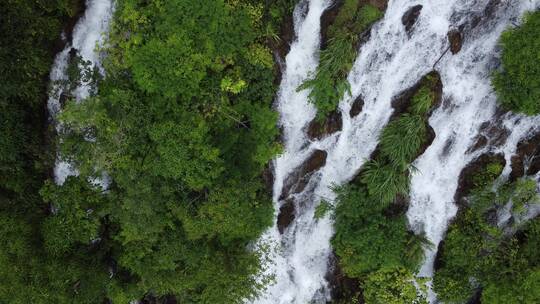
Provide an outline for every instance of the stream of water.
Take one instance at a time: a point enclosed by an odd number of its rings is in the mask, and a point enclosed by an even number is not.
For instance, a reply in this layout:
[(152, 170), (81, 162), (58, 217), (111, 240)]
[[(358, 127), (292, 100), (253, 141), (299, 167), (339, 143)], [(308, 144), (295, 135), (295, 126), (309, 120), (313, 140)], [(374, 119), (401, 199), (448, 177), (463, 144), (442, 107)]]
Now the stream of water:
[[(454, 200), (460, 172), (474, 159), (486, 152), (503, 153), (507, 163), (503, 176), (510, 173), (510, 158), (515, 152), (517, 143), (540, 127), (540, 117), (525, 118), (517, 115), (496, 116), (496, 100), (489, 81), (490, 72), (497, 67), (499, 52), (497, 42), (501, 32), (513, 23), (517, 24), (525, 11), (538, 8), (540, 1), (518, 0), (511, 1), (465, 0), (394, 0), (390, 0), (384, 18), (373, 27), (369, 41), (362, 46), (348, 79), (351, 85), (352, 96), (348, 96), (340, 102), (343, 124), (343, 130), (321, 140), (312, 141), (306, 135), (306, 127), (315, 115), (315, 109), (308, 103), (306, 91), (296, 92), (298, 85), (316, 69), (320, 34), (320, 18), (325, 9), (332, 5), (331, 1), (307, 0), (297, 4), (294, 21), (296, 37), (286, 58), (286, 66), (277, 99), (277, 106), (281, 115), (280, 124), (283, 128), (285, 152), (275, 162), (274, 202), (277, 211), (284, 202), (279, 199), (285, 179), (316, 150), (325, 150), (328, 154), (325, 165), (313, 175), (304, 191), (294, 195), (296, 218), (281, 235), (275, 225), (261, 239), (277, 246), (268, 264), (266, 274), (275, 274), (275, 283), (254, 303), (324, 303), (331, 298), (326, 277), (331, 250), (329, 241), (333, 233), (331, 221), (327, 218), (315, 220), (313, 216), (315, 207), (321, 199), (332, 200), (335, 196), (331, 188), (349, 181), (358, 171), (376, 147), (379, 134), (388, 121), (393, 111), (391, 104), (392, 98), (413, 85), (434, 68), (440, 73), (444, 87), (442, 104), (431, 116), (429, 122), (436, 135), (434, 142), (413, 164), (418, 169), (411, 181), (411, 204), (407, 214), (412, 229), (418, 233), (424, 233), (435, 246), (426, 251), (426, 257), (418, 276), (433, 276), (433, 265), (437, 246), (443, 238), (449, 221), (457, 211)], [(509, 129), (509, 135), (505, 142), (486, 146), (473, 152), (470, 151), (483, 124), (494, 122)], [(433, 67), (448, 47), (448, 30), (462, 27), (464, 34), (464, 45), (460, 53), (453, 55), (449, 52)], [(418, 4), (423, 5), (420, 16), (411, 32), (407, 33), (402, 23), (402, 17), (407, 10)], [(352, 119), (348, 114), (352, 103), (360, 95), (365, 103), (361, 113)], [(436, 296), (430, 290), (429, 299), (434, 302)]]
[[(53, 87), (49, 96), (48, 103), (48, 109), (57, 131), (61, 131), (62, 125), (57, 121), (57, 117), (61, 110), (61, 97), (63, 93), (71, 94), (75, 100), (80, 101), (88, 97), (91, 89), (89, 83), (83, 83), (76, 87), (74, 92), (65, 92), (66, 88), (60, 83), (68, 80), (67, 70), (70, 58), (70, 50), (75, 49), (84, 61), (89, 61), (92, 65), (97, 67), (102, 74), (104, 73), (100, 63), (101, 59), (99, 50), (103, 45), (108, 31), (114, 8), (112, 0), (87, 0), (85, 13), (78, 21), (73, 30), (72, 41), (66, 41), (66, 47), (56, 57), (50, 75), (50, 81)], [(68, 162), (57, 158), (54, 170), (55, 183), (62, 184), (68, 176), (77, 174), (77, 170)], [(64, 33), (62, 38), (66, 39)]]

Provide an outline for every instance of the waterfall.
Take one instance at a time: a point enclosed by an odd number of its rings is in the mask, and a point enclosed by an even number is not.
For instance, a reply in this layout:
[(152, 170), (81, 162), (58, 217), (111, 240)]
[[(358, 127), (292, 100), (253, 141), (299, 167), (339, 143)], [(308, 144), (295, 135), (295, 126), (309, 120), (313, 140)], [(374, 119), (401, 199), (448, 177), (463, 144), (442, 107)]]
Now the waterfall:
[[(445, 19), (452, 29), (464, 25), (466, 30), (466, 42), (461, 52), (455, 55), (445, 56), (437, 66), (443, 82), (443, 106), (439, 107), (431, 116), (429, 122), (436, 134), (436, 138), (428, 149), (413, 163), (419, 172), (412, 177), (410, 194), (411, 204), (407, 214), (411, 225), (418, 232), (424, 232), (434, 246), (426, 251), (426, 258), (420, 270), (419, 276), (429, 277), (433, 276), (433, 268), (437, 247), (443, 238), (449, 222), (455, 215), (457, 211), (454, 199), (460, 173), (472, 160), (487, 152), (502, 153), (507, 162), (502, 176), (507, 176), (510, 172), (511, 159), (519, 141), (540, 128), (540, 117), (522, 117), (518, 115), (508, 114), (501, 118), (496, 117), (496, 97), (490, 84), (490, 75), (497, 63), (497, 42), (502, 31), (514, 22), (516, 23), (526, 10), (534, 9), (540, 1), (512, 1), (496, 4), (487, 17), (485, 10), (494, 1), (458, 1), (451, 3), (440, 1), (432, 1), (425, 6), (425, 12), (432, 12)], [(499, 124), (511, 132), (503, 145), (489, 144), (485, 147), (472, 152), (471, 151), (483, 123), (492, 123)], [(474, 26), (475, 16), (482, 16), (486, 19)], [(429, 298), (431, 302), (435, 302), (435, 295), (430, 291)], [(435, 17), (426, 14), (423, 19)]]
[[(332, 250), (329, 243), (333, 233), (331, 220), (327, 217), (319, 220), (314, 219), (314, 210), (321, 199), (332, 201), (335, 197), (331, 187), (346, 183), (352, 179), (377, 146), (379, 134), (392, 115), (391, 99), (418, 82), (426, 74), (435, 68), (441, 75), (443, 86), (443, 101), (428, 120), (436, 135), (434, 142), (413, 164), (418, 170), (411, 179), (411, 203), (407, 215), (412, 229), (419, 233), (424, 232), (435, 247), (427, 251), (419, 276), (432, 276), (436, 249), (443, 237), (449, 221), (456, 213), (457, 209), (453, 201), (460, 173), (470, 162), (483, 153), (490, 152), (503, 153), (507, 161), (503, 176), (510, 173), (510, 159), (516, 150), (517, 143), (540, 126), (540, 117), (524, 117), (512, 114), (497, 117), (496, 98), (490, 84), (490, 73), (498, 64), (497, 42), (501, 32), (513, 23), (518, 23), (522, 14), (539, 6), (539, 0), (504, 1), (490, 0), (390, 0), (384, 18), (372, 27), (370, 39), (361, 48), (348, 79), (351, 85), (351, 96), (346, 96), (339, 104), (343, 122), (341, 131), (320, 140), (310, 140), (306, 135), (306, 127), (315, 115), (315, 109), (307, 100), (307, 91), (296, 92), (297, 86), (316, 69), (320, 32), (320, 16), (332, 1), (304, 0), (297, 5), (294, 16), (296, 38), (286, 59), (286, 66), (276, 102), (281, 116), (285, 152), (275, 160), (274, 203), (277, 211), (285, 203), (280, 197), (286, 178), (316, 150), (324, 150), (327, 154), (325, 165), (312, 175), (303, 191), (292, 195), (296, 211), (294, 220), (281, 235), (275, 225), (262, 236), (261, 242), (274, 244), (276, 248), (266, 265), (265, 274), (274, 274), (274, 281), (255, 303), (324, 303), (331, 297), (325, 275), (328, 270), (328, 260)], [(487, 122), (500, 124), (511, 131), (504, 144), (489, 144), (483, 148), (470, 152), (482, 125)], [(444, 53), (448, 47), (447, 31), (460, 27), (464, 30), (464, 46), (459, 54)], [(410, 33), (406, 32), (401, 19), (408, 9), (419, 4), (423, 5), (420, 16)], [(352, 119), (349, 114), (352, 102), (360, 95), (364, 101), (362, 112)], [(435, 295), (430, 292), (430, 301), (435, 301)]]
[[(60, 83), (68, 80), (67, 70), (70, 58), (70, 50), (76, 49), (83, 60), (91, 62), (92, 66), (96, 66), (103, 75), (104, 71), (100, 63), (100, 53), (97, 48), (102, 47), (105, 41), (105, 35), (108, 31), (114, 7), (111, 0), (86, 0), (86, 12), (78, 21), (73, 30), (72, 41), (67, 41), (64, 49), (55, 58), (50, 75), (50, 81), (53, 87), (49, 96), (47, 105), (48, 109), (57, 131), (61, 131), (62, 125), (56, 120), (57, 116), (61, 111), (61, 102), (62, 94), (65, 93), (65, 87)], [(57, 158), (54, 170), (55, 183), (62, 184), (68, 176), (77, 174), (76, 168), (73, 168), (70, 163)], [(90, 84), (83, 83), (77, 87), (73, 93), (75, 100), (80, 101), (88, 97), (90, 93)]]

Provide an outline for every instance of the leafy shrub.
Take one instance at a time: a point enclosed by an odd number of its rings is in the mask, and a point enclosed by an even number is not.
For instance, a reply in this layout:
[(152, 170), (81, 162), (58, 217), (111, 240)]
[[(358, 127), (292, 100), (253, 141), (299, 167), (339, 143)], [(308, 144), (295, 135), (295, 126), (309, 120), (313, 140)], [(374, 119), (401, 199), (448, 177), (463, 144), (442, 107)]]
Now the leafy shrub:
[(422, 145), (426, 139), (427, 131), (425, 119), (418, 115), (403, 114), (403, 115), (388, 124), (383, 131), (380, 140), (380, 148), (382, 155), (388, 158), (395, 167), (403, 170), (413, 161)]
[[(365, 189), (361, 187), (347, 187), (338, 191), (338, 203), (335, 213), (335, 227), (336, 233), (332, 240), (332, 244), (340, 260), (340, 264), (343, 270), (348, 276), (359, 278), (382, 267), (397, 267), (405, 264), (410, 265), (403, 255), (409, 239), (405, 216), (402, 215), (395, 219), (389, 220), (382, 212), (381, 204), (368, 195)], [(415, 271), (416, 265), (410, 271)]]
[[(434, 275), (434, 290), (442, 301), (454, 303), (465, 303), (479, 288), (483, 288), (482, 302), (491, 303), (533, 303), (534, 294), (521, 288), (530, 282), (525, 283), (528, 272), (534, 272), (538, 264), (537, 256), (530, 249), (540, 244), (539, 219), (534, 220), (514, 236), (506, 237), (503, 232), (492, 220), (488, 220), (488, 214), (494, 212), (496, 208), (514, 200), (523, 204), (537, 199), (536, 184), (532, 179), (525, 179), (503, 185), (494, 192), (492, 184), (487, 184), (483, 178), (482, 183), (474, 189), (470, 198), (470, 207), (459, 214), (455, 221), (449, 228), (440, 257), (440, 267)], [(479, 174), (485, 177), (500, 171), (496, 166)], [(533, 294), (530, 298), (523, 294)], [(518, 236), (525, 233), (525, 238)], [(530, 280), (535, 280), (532, 273)]]
[(364, 172), (362, 176), (362, 182), (366, 184), (368, 192), (372, 198), (377, 199), (379, 203), (385, 206), (393, 202), (397, 195), (408, 195), (409, 178), (407, 174), (400, 170), (396, 170), (394, 166), (374, 160), (366, 164), (364, 168)]
[(522, 25), (508, 30), (503, 33), (500, 40), (502, 48), (502, 65), (501, 70), (494, 73), (492, 80), (493, 85), (501, 103), (505, 108), (512, 111), (519, 112), (529, 115), (535, 115), (540, 113), (540, 65), (538, 62), (538, 50), (540, 47), (540, 12), (534, 12), (525, 16), (525, 20)]
[(405, 303), (416, 304), (426, 304), (428, 303), (426, 299), (414, 284), (415, 280), (413, 273), (403, 268), (399, 268), (391, 269), (385, 268), (369, 275), (363, 284), (365, 304), (401, 304)]
[(322, 200), (317, 206), (314, 213), (314, 218), (316, 219), (320, 219), (322, 218), (330, 212), (333, 212), (334, 208), (335, 207), (328, 202), (324, 200)]

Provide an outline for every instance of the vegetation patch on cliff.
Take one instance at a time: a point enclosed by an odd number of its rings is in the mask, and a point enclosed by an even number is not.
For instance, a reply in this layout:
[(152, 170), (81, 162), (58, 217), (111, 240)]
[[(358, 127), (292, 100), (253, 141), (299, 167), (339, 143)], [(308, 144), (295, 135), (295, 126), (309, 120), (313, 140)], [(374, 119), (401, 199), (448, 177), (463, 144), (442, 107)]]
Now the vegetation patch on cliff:
[(431, 108), (437, 104), (438, 95), (436, 91), (440, 84), (439, 76), (433, 73), (423, 78), (408, 102), (408, 107), (383, 129), (378, 150), (373, 160), (368, 162), (360, 174), (352, 183), (337, 190), (337, 199), (334, 213), (336, 233), (331, 242), (339, 259), (339, 264), (346, 276), (359, 280), (364, 292), (363, 300), (367, 303), (379, 303), (382, 296), (385, 303), (424, 303), (426, 298), (413, 286), (414, 276), (422, 260), (425, 247), (430, 245), (426, 239), (409, 231), (405, 214), (406, 210), (410, 175), (414, 173), (411, 163), (421, 151), (422, 147), (427, 140), (427, 121)]
[(501, 70), (494, 73), (492, 81), (493, 85), (501, 103), (507, 110), (523, 113), (529, 115), (535, 115), (540, 113), (540, 65), (538, 62), (538, 49), (540, 49), (540, 11), (525, 15), (523, 24), (514, 28), (509, 29), (502, 34), (500, 42), (502, 49), (502, 63)]
[[(526, 210), (526, 206), (540, 202), (535, 179), (525, 177), (513, 182), (498, 184), (496, 180), (503, 168), (497, 163), (491, 163), (473, 177), (475, 186), (470, 193), (467, 206), (459, 212), (457, 217), (450, 226), (446, 237), (437, 258), (436, 272), (434, 278), (434, 289), (441, 301), (452, 303), (465, 303), (481, 291), (481, 303), (537, 303), (540, 299), (540, 295), (536, 290), (539, 282), (540, 266), (536, 251), (540, 241), (540, 217), (524, 224), (519, 220)], [(511, 216), (511, 221), (502, 224), (498, 215), (509, 203), (511, 207), (508, 211)]]
[(317, 120), (321, 121), (325, 119), (328, 114), (336, 110), (339, 102), (344, 95), (350, 91), (350, 85), (347, 80), (347, 76), (351, 69), (357, 54), (361, 34), (368, 29), (371, 25), (382, 17), (383, 12), (373, 5), (356, 0), (345, 0), (340, 9), (332, 25), (329, 26), (327, 35), (328, 41), (325, 49), (321, 50), (319, 66), (312, 77), (304, 82), (298, 89), (301, 90), (309, 90), (309, 100), (317, 107)]

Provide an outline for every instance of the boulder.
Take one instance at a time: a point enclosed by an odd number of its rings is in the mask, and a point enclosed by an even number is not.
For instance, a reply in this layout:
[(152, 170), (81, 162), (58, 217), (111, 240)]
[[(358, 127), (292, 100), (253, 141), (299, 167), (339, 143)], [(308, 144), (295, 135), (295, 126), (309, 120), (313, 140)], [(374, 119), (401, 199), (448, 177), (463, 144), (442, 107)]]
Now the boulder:
[(314, 140), (318, 140), (330, 135), (342, 129), (342, 117), (340, 112), (334, 111), (327, 116), (323, 122), (319, 121), (315, 118), (308, 126), (307, 134), (310, 139)]
[(279, 199), (282, 200), (288, 197), (289, 195), (299, 193), (303, 191), (307, 185), (312, 174), (321, 168), (326, 164), (327, 152), (322, 150), (315, 150), (304, 162), (303, 164), (298, 167), (285, 179), (281, 195), (280, 195)]
[(475, 187), (473, 179), (476, 173), (480, 171), (485, 169), (488, 164), (493, 163), (499, 163), (504, 166), (506, 163), (506, 161), (503, 154), (483, 154), (475, 160), (468, 164), (462, 171), (459, 176), (458, 182), (458, 186), (455, 194), (454, 199), (459, 208), (466, 204), (465, 203), (464, 199), (468, 196), (471, 190)]
[(405, 27), (407, 33), (410, 33), (413, 27), (417, 21), (420, 15), (421, 11), (423, 7), (422, 5), (416, 5), (407, 10), (403, 16), (402, 17), (402, 23)]
[(450, 51), (453, 53), (451, 54), (455, 54), (459, 53), (462, 48), (463, 42), (463, 37), (460, 31), (456, 29), (452, 29), (454, 30), (449, 31), (447, 35), (450, 45)]
[(292, 199), (288, 199), (281, 205), (277, 219), (277, 226), (280, 233), (281, 235), (286, 230), (293, 221), (295, 218), (296, 214), (294, 201)]
[(362, 97), (363, 96), (358, 96), (354, 101), (349, 112), (351, 118), (352, 118), (358, 115), (362, 110), (364, 105), (364, 101)]
[[(540, 131), (531, 137), (522, 141), (518, 144), (516, 153), (511, 159), (511, 166), (512, 170), (510, 175), (510, 179), (514, 180), (525, 175), (533, 175), (540, 171)], [(525, 173), (525, 168), (527, 170)]]

